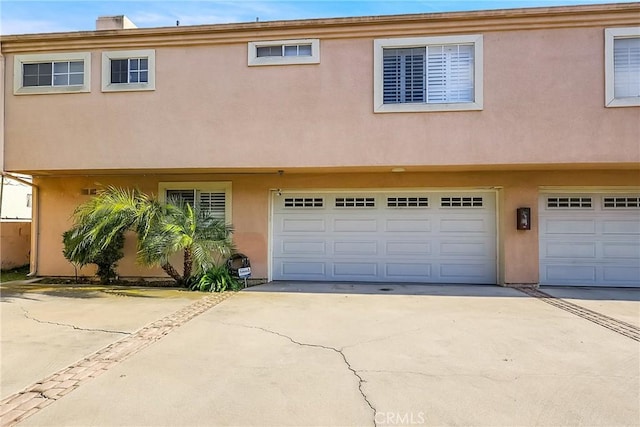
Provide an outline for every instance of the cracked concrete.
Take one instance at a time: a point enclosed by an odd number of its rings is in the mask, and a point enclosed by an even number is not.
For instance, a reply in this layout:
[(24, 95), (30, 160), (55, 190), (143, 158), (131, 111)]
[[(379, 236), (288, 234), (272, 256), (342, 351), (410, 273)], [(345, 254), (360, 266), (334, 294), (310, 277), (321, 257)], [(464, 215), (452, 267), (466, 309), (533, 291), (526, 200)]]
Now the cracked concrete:
[(69, 327), (76, 330), (84, 331), (97, 332), (101, 332), (115, 334), (119, 334), (130, 335), (131, 332), (120, 331), (110, 330), (98, 328), (88, 328), (80, 327), (76, 325), (43, 320), (42, 319), (38, 319), (30, 315), (28, 310), (23, 307), (19, 305), (23, 312), (26, 318), (42, 324), (47, 324), (64, 327)]
[[(131, 334), (144, 325), (193, 302), (195, 297), (203, 297), (197, 293), (161, 290), (146, 290), (146, 298), (129, 298), (101, 293), (95, 285), (86, 288), (75, 286), (68, 290), (63, 286), (54, 287), (39, 283), (8, 287), (0, 286), (0, 322), (1, 326), (0, 345), (2, 362), (0, 366), (0, 399), (8, 396), (73, 363), (124, 336)], [(162, 292), (163, 298), (155, 298)]]
[[(330, 284), (296, 284), (302, 292), (268, 292), (275, 287), (269, 285), (241, 293), (206, 312), (24, 421), (20, 426), (239, 425), (325, 426), (452, 425), (547, 425), (637, 425), (640, 413), (637, 397), (640, 392), (640, 356), (635, 341), (511, 289), (467, 286), (443, 287), (415, 287), (415, 293), (377, 295), (368, 288), (358, 293), (358, 284), (340, 288)], [(637, 294), (621, 293), (625, 313), (631, 303), (638, 307)], [(610, 317), (617, 316), (617, 300), (601, 301)], [(313, 293), (313, 286), (318, 286), (322, 292)]]
[(359, 391), (367, 405), (372, 409), (372, 415), (373, 425), (377, 426), (376, 420), (375, 416), (377, 412), (375, 408), (364, 391), (363, 386), (364, 381), (361, 375), (354, 369), (344, 353), (344, 348), (339, 349), (334, 347), (323, 345), (300, 342), (287, 335), (283, 334), (279, 332), (256, 326), (239, 324), (221, 323), (230, 326), (238, 326), (246, 328), (255, 329), (259, 330), (282, 337), (297, 345), (308, 347), (317, 348), (332, 351), (340, 355), (349, 371), (358, 379), (358, 387)]

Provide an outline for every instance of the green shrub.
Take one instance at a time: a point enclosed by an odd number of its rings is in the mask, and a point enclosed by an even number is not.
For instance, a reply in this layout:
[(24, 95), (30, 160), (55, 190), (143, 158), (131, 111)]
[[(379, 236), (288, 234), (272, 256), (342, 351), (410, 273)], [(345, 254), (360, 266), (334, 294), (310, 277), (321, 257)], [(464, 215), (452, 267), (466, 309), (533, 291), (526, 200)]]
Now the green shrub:
[(101, 283), (107, 284), (117, 277), (116, 269), (117, 263), (124, 255), (123, 250), (125, 238), (123, 232), (118, 232), (105, 248), (100, 248), (87, 244), (89, 240), (87, 236), (89, 232), (87, 227), (81, 225), (73, 228), (63, 234), (63, 242), (64, 246), (63, 253), (66, 259), (73, 263), (76, 268), (76, 282), (77, 280), (77, 267), (81, 267), (88, 264), (95, 264), (98, 268), (96, 274), (100, 279)]
[(190, 286), (191, 290), (215, 292), (223, 292), (228, 290), (235, 291), (240, 290), (242, 285), (237, 278), (233, 277), (225, 265), (221, 265), (212, 267), (202, 274), (202, 276)]

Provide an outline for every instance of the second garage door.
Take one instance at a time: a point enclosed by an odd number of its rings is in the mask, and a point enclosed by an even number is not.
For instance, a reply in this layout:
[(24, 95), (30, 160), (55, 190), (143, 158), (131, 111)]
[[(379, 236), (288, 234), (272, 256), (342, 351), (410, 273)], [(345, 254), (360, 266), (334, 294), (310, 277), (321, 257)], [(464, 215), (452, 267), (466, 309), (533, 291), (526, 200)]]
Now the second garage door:
[(640, 194), (543, 194), (540, 198), (540, 282), (544, 285), (602, 286), (619, 287), (640, 287)]
[(347, 193), (337, 192), (289, 193), (274, 195), (273, 206), (272, 261), (272, 279), (277, 280), (349, 281), (496, 284), (496, 205), (494, 193), (456, 192), (425, 192), (369, 192)]

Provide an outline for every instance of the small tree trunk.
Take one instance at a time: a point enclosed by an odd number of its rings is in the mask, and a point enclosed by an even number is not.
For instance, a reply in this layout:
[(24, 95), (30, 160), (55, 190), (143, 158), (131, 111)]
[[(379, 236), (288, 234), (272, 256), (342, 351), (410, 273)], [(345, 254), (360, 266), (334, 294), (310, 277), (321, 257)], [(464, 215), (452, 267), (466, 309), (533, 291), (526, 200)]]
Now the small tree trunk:
[(161, 266), (161, 267), (170, 277), (176, 281), (178, 285), (182, 286), (183, 282), (182, 278), (172, 265), (168, 263), (166, 263)]
[(192, 271), (192, 264), (193, 264), (191, 248), (185, 248), (184, 251), (184, 261), (183, 280), (185, 284), (188, 284)]

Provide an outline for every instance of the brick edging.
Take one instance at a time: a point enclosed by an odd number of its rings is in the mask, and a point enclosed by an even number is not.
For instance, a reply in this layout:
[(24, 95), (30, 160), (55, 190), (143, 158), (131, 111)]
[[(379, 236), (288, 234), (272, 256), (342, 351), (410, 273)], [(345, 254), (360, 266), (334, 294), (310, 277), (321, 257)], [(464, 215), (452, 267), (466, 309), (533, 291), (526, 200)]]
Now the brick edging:
[(100, 349), (92, 354), (83, 358), (77, 362), (58, 371), (18, 392), (6, 397), (0, 401), (0, 427), (10, 427), (30, 416), (74, 390), (83, 384), (105, 372), (110, 368), (170, 333), (174, 329), (180, 326), (231, 296), (234, 292), (226, 292), (205, 297), (171, 314), (144, 326), (137, 331)]

